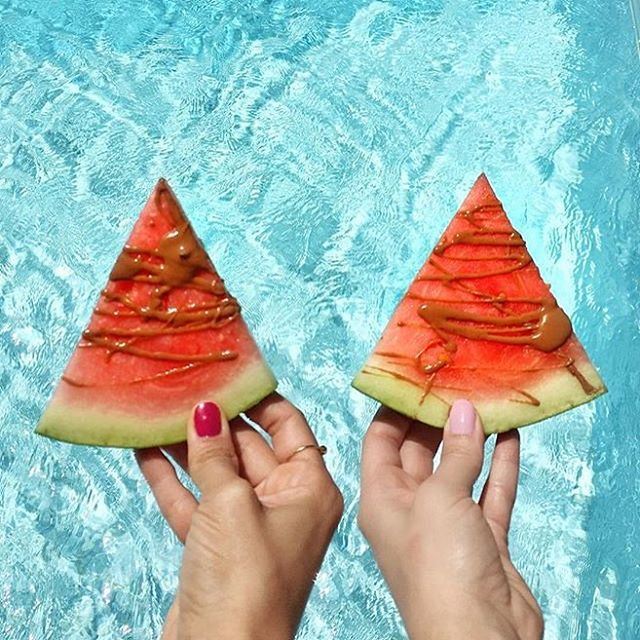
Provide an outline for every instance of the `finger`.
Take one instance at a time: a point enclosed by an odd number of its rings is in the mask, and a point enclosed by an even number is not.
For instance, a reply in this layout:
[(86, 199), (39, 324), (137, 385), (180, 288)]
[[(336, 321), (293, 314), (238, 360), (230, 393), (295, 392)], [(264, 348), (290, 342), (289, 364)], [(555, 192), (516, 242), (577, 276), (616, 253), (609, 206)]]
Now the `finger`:
[(167, 614), (163, 628), (160, 640), (176, 640), (178, 637), (179, 605), (179, 599), (177, 595)]
[[(288, 461), (292, 454), (299, 448), (306, 445), (317, 445), (317, 441), (304, 416), (294, 405), (277, 393), (273, 394), (245, 413), (249, 419), (257, 424), (270, 435), (277, 460), (281, 463)], [(316, 448), (308, 448), (295, 456), (295, 461), (304, 460), (322, 463), (322, 456)]]
[(166, 446), (162, 448), (184, 471), (188, 472), (188, 456), (187, 443), (185, 442), (175, 444)]
[(188, 532), (192, 517), (198, 505), (196, 499), (181, 483), (172, 464), (158, 448), (137, 450), (135, 456), (142, 473), (152, 492), (163, 516), (180, 541), (184, 543)]
[(239, 475), (239, 466), (228, 423), (226, 418), (218, 405), (212, 402), (204, 402), (197, 405), (192, 413), (188, 427), (188, 465), (191, 476), (204, 496), (214, 496), (222, 488), (240, 481), (244, 482)]
[(273, 450), (261, 435), (241, 418), (237, 418), (231, 422), (231, 433), (239, 460), (240, 475), (248, 480), (255, 488), (279, 465)]
[[(240, 475), (246, 479), (255, 487), (277, 466), (277, 461), (271, 448), (264, 438), (242, 419), (238, 417), (230, 422), (231, 434), (238, 457)], [(188, 456), (186, 443), (180, 443), (162, 448), (182, 469), (188, 472)]]
[(512, 513), (516, 497), (519, 472), (520, 454), (520, 439), (518, 431), (514, 430), (509, 432), (498, 435), (488, 478), (481, 495), (480, 502), (484, 515), (492, 530), (497, 543), (502, 552), (507, 551), (508, 535)]
[(414, 421), (406, 434), (400, 449), (400, 454), (403, 470), (412, 477), (420, 484), (432, 475), (434, 457), (442, 440), (443, 430)]
[(381, 471), (390, 468), (402, 469), (402, 462), (400, 450), (406, 435), (410, 428), (412, 420), (382, 405), (377, 412), (366, 434), (363, 442), (361, 467), (363, 486), (372, 480), (378, 478)]
[(461, 400), (454, 402), (447, 422), (444, 429), (442, 458), (439, 466), (433, 475), (445, 482), (455, 489), (470, 495), (481, 470), (483, 461), (485, 439), (480, 420), (472, 404), (467, 400)]

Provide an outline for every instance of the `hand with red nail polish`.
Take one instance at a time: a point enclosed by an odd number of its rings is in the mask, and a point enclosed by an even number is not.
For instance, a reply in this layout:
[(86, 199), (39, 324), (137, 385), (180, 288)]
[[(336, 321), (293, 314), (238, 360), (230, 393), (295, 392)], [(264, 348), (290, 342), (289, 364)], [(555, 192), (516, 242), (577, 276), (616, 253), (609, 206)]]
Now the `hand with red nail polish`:
[[(342, 513), (342, 496), (328, 473), (318, 448), (308, 447), (295, 453), (301, 446), (318, 444), (303, 415), (282, 396), (274, 394), (246, 413), (251, 422), (260, 426), (269, 437), (269, 441), (242, 418), (236, 418), (229, 424), (217, 405), (207, 402), (196, 406), (188, 430), (188, 442), (161, 450), (153, 449), (137, 452), (138, 461), (164, 516), (176, 534), (185, 544), (178, 596), (167, 617), (162, 639), (217, 640), (290, 640), (294, 636), (315, 578)], [(200, 502), (180, 483), (169, 457), (188, 471), (201, 493)]]
[[(516, 430), (498, 436), (489, 476), (478, 504), (472, 498), (472, 490), (482, 468), (485, 438), (482, 427), (472, 404), (465, 400), (455, 402), (444, 430), (430, 427), (404, 417), (387, 408), (381, 408), (368, 430), (363, 447), (359, 522), (393, 595), (412, 640), (443, 640), (469, 638), (476, 640), (538, 640), (542, 637), (543, 621), (537, 602), (511, 561), (508, 546), (508, 534), (512, 509), (515, 501), (519, 467), (519, 436)], [(434, 457), (442, 442), (442, 453), (440, 465), (434, 471)]]

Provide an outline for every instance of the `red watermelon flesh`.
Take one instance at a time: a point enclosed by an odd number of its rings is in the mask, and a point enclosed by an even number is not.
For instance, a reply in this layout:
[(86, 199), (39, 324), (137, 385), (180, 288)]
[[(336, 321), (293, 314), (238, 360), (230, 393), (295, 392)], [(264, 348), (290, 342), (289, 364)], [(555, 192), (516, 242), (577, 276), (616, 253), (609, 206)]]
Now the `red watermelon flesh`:
[(243, 320), (238, 302), (230, 295), (166, 181), (161, 178), (140, 215), (126, 244), (116, 262), (87, 327), (37, 428), (39, 434), (74, 443), (136, 448), (164, 445), (184, 440), (188, 415), (195, 402), (210, 399), (220, 404), (230, 418), (254, 405), (276, 388), (276, 382)]
[(451, 405), (458, 398), (467, 398), (475, 404), (487, 433), (504, 431), (536, 422), (589, 401), (606, 392), (606, 388), (574, 333), (569, 319), (559, 306), (531, 258), (522, 238), (510, 223), (486, 176), (481, 175), (397, 308), (372, 354), (353, 382), (354, 387), (389, 407), (425, 423), (443, 427)]

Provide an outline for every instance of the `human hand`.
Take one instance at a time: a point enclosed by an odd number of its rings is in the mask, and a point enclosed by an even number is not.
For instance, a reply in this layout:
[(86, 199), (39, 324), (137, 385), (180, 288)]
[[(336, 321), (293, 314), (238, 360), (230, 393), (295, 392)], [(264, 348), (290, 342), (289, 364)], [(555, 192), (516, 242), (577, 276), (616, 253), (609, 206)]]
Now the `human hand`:
[(327, 471), (317, 448), (308, 448), (291, 456), (300, 446), (317, 443), (303, 415), (282, 396), (274, 394), (246, 413), (251, 421), (261, 426), (271, 437), (272, 447), (241, 417), (232, 421), (231, 428), (216, 405), (209, 403), (196, 407), (188, 429), (188, 443), (167, 447), (166, 452), (188, 471), (201, 492), (200, 504), (179, 481), (172, 464), (160, 449), (148, 449), (137, 452), (138, 462), (164, 516), (175, 533), (185, 544), (178, 596), (167, 618), (163, 637), (198, 640), (215, 636), (219, 640), (291, 639), (298, 625), (315, 578), (342, 512), (342, 497)]
[[(519, 467), (519, 433), (512, 431), (498, 436), (489, 476), (478, 504), (472, 498), (472, 488), (482, 469), (485, 436), (473, 406), (465, 399), (454, 404), (444, 431), (410, 420), (386, 408), (381, 408), (370, 426), (363, 445), (361, 500), (359, 522), (393, 595), (412, 640), (442, 640), (466, 638), (500, 640), (537, 640), (542, 637), (543, 621), (537, 602), (510, 559), (507, 538), (516, 492)], [(433, 458), (443, 438), (441, 464), (433, 471)]]

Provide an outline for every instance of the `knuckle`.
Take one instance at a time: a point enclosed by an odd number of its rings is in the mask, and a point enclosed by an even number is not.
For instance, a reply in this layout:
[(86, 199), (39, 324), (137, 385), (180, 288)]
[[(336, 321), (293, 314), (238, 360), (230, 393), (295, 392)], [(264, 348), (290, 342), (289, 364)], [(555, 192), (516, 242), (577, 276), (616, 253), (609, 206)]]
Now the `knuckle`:
[(451, 459), (466, 459), (472, 456), (473, 452), (467, 443), (456, 441), (448, 443), (443, 453), (447, 457)]
[(344, 510), (344, 499), (342, 493), (336, 485), (332, 483), (332, 488), (328, 493), (328, 510), (333, 523), (336, 524), (341, 520)]
[(323, 518), (327, 519), (335, 525), (341, 519), (344, 508), (344, 500), (341, 492), (335, 483), (320, 468), (316, 472), (316, 480), (310, 479), (310, 482), (301, 490), (301, 500), (308, 504), (309, 508), (322, 514)]
[(397, 439), (391, 431), (382, 424), (375, 422), (370, 425), (363, 440), (363, 446), (369, 443), (381, 441), (389, 442), (395, 446), (397, 443)]
[(539, 640), (543, 637), (544, 625), (542, 615), (538, 609), (524, 621), (523, 628), (523, 637), (527, 640)]
[(508, 543), (509, 531), (507, 527), (499, 520), (496, 517), (489, 515), (484, 514), (486, 519), (495, 536), (506, 544)]
[(416, 504), (425, 507), (442, 500), (447, 499), (451, 492), (450, 487), (445, 483), (434, 477), (419, 487), (416, 496)]
[(251, 495), (252, 489), (248, 483), (238, 477), (237, 480), (227, 482), (222, 486), (217, 489), (215, 496), (215, 503), (219, 506), (231, 508), (235, 508), (247, 502)]
[(301, 464), (305, 466), (300, 468), (304, 468), (304, 489), (309, 498), (315, 498), (320, 499), (323, 493), (326, 489), (327, 482), (326, 473), (321, 466), (311, 461), (301, 460)]
[(208, 446), (198, 449), (193, 456), (192, 465), (198, 468), (205, 468), (210, 465), (223, 461), (237, 462), (235, 453), (230, 447)]
[(185, 518), (191, 515), (194, 510), (193, 502), (185, 496), (179, 496), (172, 499), (167, 506), (166, 511), (176, 518)]
[(250, 485), (238, 476), (237, 480), (227, 481), (224, 485), (213, 488), (210, 492), (203, 493), (201, 503), (202, 510), (218, 517), (223, 515), (225, 520), (229, 521), (233, 521), (246, 518), (253, 505), (253, 490)]
[(479, 468), (482, 464), (482, 456), (477, 454), (477, 452), (472, 448), (457, 443), (454, 445), (450, 445), (443, 455), (443, 462), (453, 465), (463, 467), (474, 469)]
[(283, 423), (294, 423), (303, 421), (307, 422), (305, 414), (297, 407), (292, 404), (287, 403), (284, 410), (281, 418)]
[(519, 451), (516, 449), (506, 449), (497, 447), (494, 451), (493, 456), (493, 461), (499, 463), (503, 466), (508, 468), (510, 467), (519, 466)]
[(498, 502), (502, 505), (507, 505), (513, 502), (515, 498), (515, 491), (513, 488), (503, 481), (490, 478), (487, 482), (486, 487), (487, 493), (492, 495), (494, 500)]
[(297, 407), (293, 406), (291, 406), (290, 414), (289, 418), (293, 419), (306, 422), (307, 420), (305, 415), (304, 412)]

